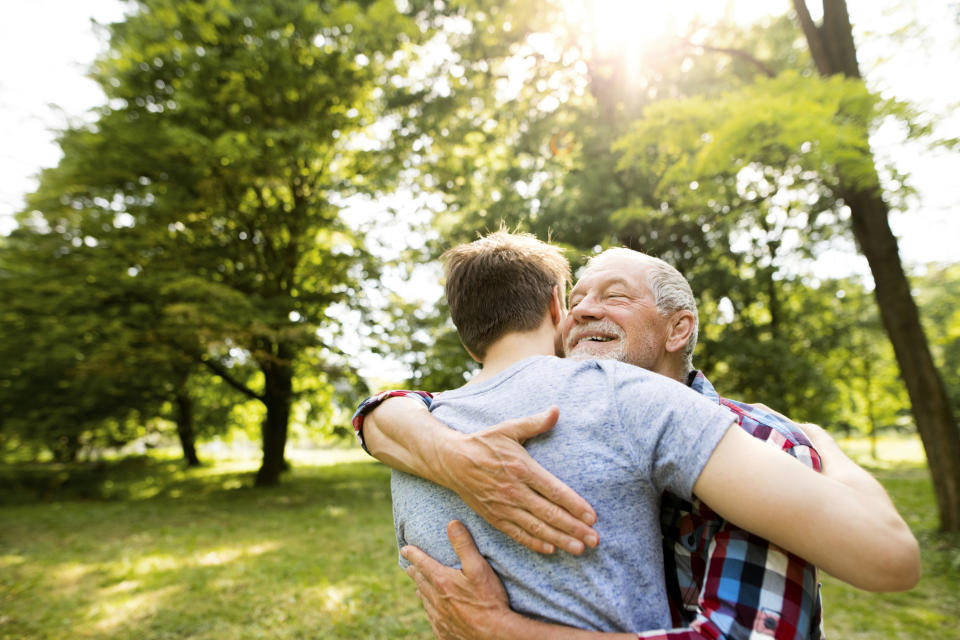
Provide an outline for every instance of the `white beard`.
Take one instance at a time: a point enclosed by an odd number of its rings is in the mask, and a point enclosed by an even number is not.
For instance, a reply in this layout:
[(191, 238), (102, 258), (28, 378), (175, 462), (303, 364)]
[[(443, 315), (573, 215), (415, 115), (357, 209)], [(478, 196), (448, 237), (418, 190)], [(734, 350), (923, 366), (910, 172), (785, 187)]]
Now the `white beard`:
[(599, 320), (579, 325), (572, 333), (575, 337), (585, 333), (596, 332), (616, 336), (616, 340), (605, 342), (582, 341), (571, 350), (567, 351), (567, 357), (574, 360), (599, 359), (612, 359), (620, 361), (626, 361), (626, 336), (621, 327), (608, 320)]

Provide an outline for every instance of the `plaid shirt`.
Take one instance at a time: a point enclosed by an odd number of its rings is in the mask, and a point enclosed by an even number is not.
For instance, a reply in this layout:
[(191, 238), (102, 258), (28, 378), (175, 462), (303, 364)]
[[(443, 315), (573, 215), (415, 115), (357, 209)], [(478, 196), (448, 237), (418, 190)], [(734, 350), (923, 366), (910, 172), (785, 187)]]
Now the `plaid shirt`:
[[(713, 639), (762, 640), (766, 638), (797, 640), (823, 640), (822, 611), (816, 569), (813, 565), (765, 540), (725, 521), (699, 500), (688, 501), (666, 492), (662, 499), (661, 513), (666, 587), (675, 629), (641, 632), (637, 638), (647, 640), (692, 640)], [(817, 471), (821, 468), (820, 458), (805, 435), (792, 423), (768, 411), (720, 397), (702, 372), (693, 372), (688, 383), (691, 388), (731, 410), (742, 428), (752, 435), (790, 454)], [(362, 434), (363, 417), (388, 397), (407, 396), (421, 400), (429, 407), (432, 396), (424, 392), (388, 391), (368, 398), (361, 403), (353, 417), (354, 430), (361, 445), (366, 450)]]
[[(816, 568), (801, 558), (724, 520), (698, 499), (688, 501), (666, 492), (662, 498), (661, 517), (668, 598), (675, 625), (687, 628), (640, 633), (639, 637), (648, 640), (681, 640), (707, 638), (818, 640), (823, 639), (821, 603)], [(818, 471), (821, 467), (819, 455), (796, 425), (775, 414), (750, 405), (722, 398), (700, 371), (691, 374), (689, 386), (706, 397), (731, 410), (742, 428), (755, 437), (793, 456)]]

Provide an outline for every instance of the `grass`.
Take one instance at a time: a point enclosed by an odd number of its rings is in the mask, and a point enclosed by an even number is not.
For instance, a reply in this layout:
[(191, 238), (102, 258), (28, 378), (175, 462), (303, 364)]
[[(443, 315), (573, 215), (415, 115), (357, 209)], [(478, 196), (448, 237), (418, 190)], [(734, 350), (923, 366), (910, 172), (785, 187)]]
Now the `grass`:
[[(313, 638), (429, 638), (429, 628), (406, 577), (397, 566), (389, 499), (389, 473), (382, 466), (348, 455), (335, 464), (297, 467), (277, 489), (249, 489), (254, 463), (236, 462), (184, 472), (176, 462), (141, 459), (100, 467), (101, 481), (94, 486), (86, 469), (80, 469), (84, 483), (60, 482), (63, 491), (89, 496), (47, 503), (5, 505), (0, 511), (0, 639), (63, 638), (190, 638), (194, 639)], [(106, 497), (89, 499), (98, 490)]]
[[(0, 468), (0, 639), (109, 638), (274, 639), (315, 638), (431, 638), (430, 631), (410, 582), (397, 566), (390, 508), (388, 471), (355, 450), (314, 453), (311, 458), (298, 458), (293, 470), (276, 489), (250, 489), (254, 460), (227, 460), (197, 470), (183, 470), (177, 461), (144, 457), (90, 465), (9, 465)], [(927, 471), (910, 455), (891, 463), (873, 467), (917, 535), (923, 550), (924, 576), (916, 590), (901, 594), (870, 595), (823, 576), (828, 638), (960, 639), (956, 615), (960, 608), (960, 539), (939, 534)], [(845, 443), (858, 456), (856, 443)]]
[(909, 592), (893, 594), (867, 594), (828, 576), (823, 576), (823, 598), (828, 637), (856, 640), (887, 638), (960, 640), (960, 622), (957, 617), (960, 610), (960, 535), (939, 534), (934, 497), (928, 471), (924, 465), (922, 448), (917, 438), (887, 437), (878, 441), (878, 462), (869, 457), (869, 443), (865, 440), (848, 440), (840, 443), (857, 462), (869, 469), (883, 484), (920, 543), (923, 567), (923, 576), (918, 586)]

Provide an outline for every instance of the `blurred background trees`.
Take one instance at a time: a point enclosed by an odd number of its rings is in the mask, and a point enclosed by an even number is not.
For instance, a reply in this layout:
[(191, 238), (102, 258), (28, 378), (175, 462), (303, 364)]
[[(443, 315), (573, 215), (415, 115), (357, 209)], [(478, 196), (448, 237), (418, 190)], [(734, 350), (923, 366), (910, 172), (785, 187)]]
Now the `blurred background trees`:
[[(885, 226), (887, 215), (910, 208), (910, 179), (873, 157), (869, 134), (896, 121), (909, 138), (949, 147), (955, 141), (935, 139), (932, 119), (905, 103), (869, 91), (859, 75), (844, 2), (826, 1), (819, 24), (796, 2), (792, 13), (750, 25), (691, 16), (668, 33), (643, 33), (640, 24), (578, 0), (278, 2), (143, 0), (125, 21), (109, 26), (109, 46), (92, 71), (109, 99), (91, 123), (61, 132), (62, 161), (44, 172), (13, 233), (0, 243), (0, 344), (0, 358), (9, 365), (0, 380), (0, 439), (4, 448), (70, 460), (85, 451), (144, 438), (151, 429), (177, 434), (187, 461), (197, 463), (195, 442), (254, 420), (264, 448), (258, 484), (278, 481), (291, 421), (316, 433), (346, 432), (349, 413), (368, 383), (358, 371), (361, 352), (378, 352), (401, 366), (398, 374), (377, 374), (369, 383), (440, 390), (461, 384), (472, 366), (435, 296), (437, 272), (431, 261), (446, 247), (503, 225), (535, 233), (565, 247), (576, 268), (604, 246), (625, 245), (662, 257), (687, 275), (700, 302), (702, 327), (696, 362), (727, 396), (765, 402), (796, 418), (864, 434), (921, 426), (945, 528), (960, 529), (957, 411), (960, 389), (957, 265), (934, 265), (890, 286), (889, 270), (903, 272), (891, 232), (885, 257), (870, 259), (874, 279), (818, 270), (839, 245), (866, 242), (856, 220)], [(910, 365), (925, 347), (890, 348), (912, 288), (930, 341), (930, 366)], [(952, 406), (932, 429), (916, 409), (938, 384)], [(403, 248), (386, 258), (379, 239), (385, 235)], [(864, 192), (881, 213), (857, 209)], [(907, 391), (904, 378), (933, 385)]]

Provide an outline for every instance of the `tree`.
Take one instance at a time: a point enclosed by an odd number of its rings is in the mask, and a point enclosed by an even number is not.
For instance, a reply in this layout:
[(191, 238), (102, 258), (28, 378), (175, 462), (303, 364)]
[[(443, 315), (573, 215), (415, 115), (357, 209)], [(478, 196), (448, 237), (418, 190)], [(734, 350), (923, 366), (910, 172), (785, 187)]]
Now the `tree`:
[(337, 325), (334, 308), (355, 305), (361, 282), (375, 271), (360, 237), (339, 213), (345, 197), (384, 188), (396, 167), (368, 128), (384, 114), (379, 107), (394, 92), (389, 78), (403, 73), (404, 51), (420, 34), (419, 26), (390, 0), (320, 4), (306, 0), (261, 3), (250, 0), (142, 0), (137, 13), (110, 27), (110, 50), (95, 64), (94, 75), (110, 99), (93, 125), (70, 128), (61, 137), (64, 160), (44, 175), (22, 218), (40, 217), (55, 234), (92, 239), (102, 246), (114, 246), (144, 296), (161, 299), (168, 338), (184, 355), (218, 375), (239, 392), (264, 404), (263, 457), (256, 484), (273, 485), (281, 473), (293, 400), (311, 389), (298, 387), (298, 362), (309, 355), (312, 378), (342, 394), (359, 382), (332, 343), (320, 344), (318, 330)]
[(74, 460), (82, 450), (122, 445), (149, 432), (144, 425), (157, 417), (174, 423), (188, 465), (200, 464), (194, 447), (197, 434), (209, 435), (218, 431), (216, 424), (197, 428), (191, 388), (196, 385), (198, 363), (179, 346), (175, 326), (163, 319), (167, 301), (157, 293), (162, 283), (146, 284), (130, 269), (123, 252), (117, 252), (123, 234), (112, 234), (111, 243), (96, 242), (91, 235), (72, 243), (66, 228), (37, 231), (27, 223), (7, 238), (0, 252), (0, 292), (9, 303), (0, 314), (0, 355), (12, 365), (0, 372), (0, 403), (4, 435), (39, 449), (49, 449), (57, 460)]
[[(915, 419), (927, 456), (936, 495), (942, 530), (960, 532), (960, 432), (943, 382), (936, 368), (900, 258), (897, 241), (889, 225), (889, 209), (875, 169), (870, 174), (854, 175), (840, 171), (837, 192), (849, 208), (853, 233), (861, 252), (866, 257), (875, 281), (875, 294), (884, 326), (893, 346), (910, 398)], [(804, 0), (792, 1), (818, 71), (823, 77), (840, 76), (861, 82), (856, 48), (845, 0), (823, 0), (823, 19), (819, 25), (814, 22)], [(868, 146), (863, 152), (872, 160), (872, 153)]]

